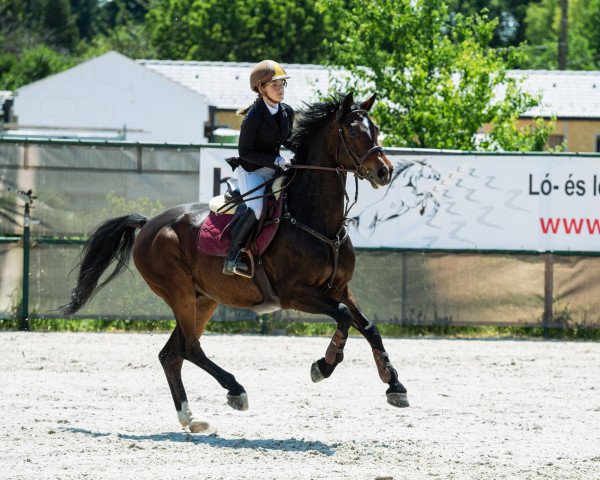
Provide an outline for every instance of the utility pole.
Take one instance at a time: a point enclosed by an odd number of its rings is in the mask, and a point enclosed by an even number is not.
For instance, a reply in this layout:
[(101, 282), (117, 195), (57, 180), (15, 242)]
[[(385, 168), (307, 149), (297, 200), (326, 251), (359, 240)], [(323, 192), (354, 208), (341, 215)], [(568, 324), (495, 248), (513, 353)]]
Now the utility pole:
[(567, 42), (568, 36), (568, 0), (561, 0), (561, 19), (559, 39), (558, 49), (559, 51), (559, 70), (567, 70), (567, 62), (568, 46)]

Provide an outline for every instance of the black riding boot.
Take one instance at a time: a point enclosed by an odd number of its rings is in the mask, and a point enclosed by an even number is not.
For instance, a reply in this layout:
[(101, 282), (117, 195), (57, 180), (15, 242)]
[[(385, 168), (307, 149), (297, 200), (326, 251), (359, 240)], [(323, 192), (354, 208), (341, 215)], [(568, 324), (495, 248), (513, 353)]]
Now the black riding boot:
[(253, 210), (249, 208), (239, 215), (236, 213), (231, 230), (232, 238), (230, 248), (223, 266), (223, 273), (229, 275), (233, 275), (235, 269), (243, 273), (249, 273), (249, 268), (239, 257), (240, 250), (244, 247), (254, 228), (257, 222), (256, 217)]

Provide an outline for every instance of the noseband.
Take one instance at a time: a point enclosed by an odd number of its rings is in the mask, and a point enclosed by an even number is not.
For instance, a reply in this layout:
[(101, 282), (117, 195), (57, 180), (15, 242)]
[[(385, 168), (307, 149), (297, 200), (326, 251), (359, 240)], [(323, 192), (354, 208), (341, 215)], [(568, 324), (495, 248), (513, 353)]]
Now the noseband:
[[(373, 133), (374, 142), (373, 146), (365, 153), (360, 157), (353, 149), (347, 139), (342, 128), (342, 123), (345, 118), (344, 117), (337, 120), (338, 133), (338, 137), (345, 149), (347, 154), (351, 157), (356, 168), (356, 174), (362, 180), (365, 176), (363, 172), (363, 163), (370, 155), (376, 152), (379, 153), (383, 152), (383, 148), (375, 144), (376, 140), (375, 136)], [(363, 113), (368, 115), (367, 111), (363, 109), (358, 109), (350, 112), (348, 115), (355, 113)], [(336, 142), (335, 161), (339, 166), (338, 155), (338, 142)]]

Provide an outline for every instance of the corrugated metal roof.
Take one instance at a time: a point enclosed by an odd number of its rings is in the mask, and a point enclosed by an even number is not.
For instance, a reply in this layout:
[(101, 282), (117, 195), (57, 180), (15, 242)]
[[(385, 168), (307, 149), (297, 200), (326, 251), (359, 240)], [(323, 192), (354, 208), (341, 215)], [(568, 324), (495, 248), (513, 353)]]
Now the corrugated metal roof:
[[(533, 94), (541, 93), (543, 97), (542, 105), (528, 112), (523, 116), (556, 116), (560, 118), (600, 118), (600, 71), (514, 70), (508, 75), (523, 78), (523, 89)], [(205, 96), (210, 104), (221, 109), (236, 109), (254, 102), (255, 95), (250, 89), (248, 83), (249, 72), (255, 63), (178, 61), (138, 60), (139, 63), (156, 72)], [(311, 102), (317, 100), (319, 93), (327, 93), (330, 81), (327, 67), (318, 65), (284, 64), (284, 68), (291, 77), (284, 101), (297, 108), (304, 102)]]
[[(249, 89), (249, 73), (255, 63), (217, 62), (137, 60), (140, 64), (206, 97), (209, 104), (221, 109), (229, 109), (234, 110), (246, 106), (255, 100), (256, 94)], [(318, 99), (319, 92), (327, 93), (329, 82), (327, 68), (319, 65), (282, 64), (290, 78), (284, 101), (295, 108), (300, 107), (303, 102), (312, 102)]]
[(533, 94), (542, 94), (542, 105), (528, 112), (525, 116), (555, 116), (559, 118), (600, 118), (600, 71), (567, 71), (545, 70), (512, 70), (510, 76), (523, 78), (522, 88), (526, 91)]

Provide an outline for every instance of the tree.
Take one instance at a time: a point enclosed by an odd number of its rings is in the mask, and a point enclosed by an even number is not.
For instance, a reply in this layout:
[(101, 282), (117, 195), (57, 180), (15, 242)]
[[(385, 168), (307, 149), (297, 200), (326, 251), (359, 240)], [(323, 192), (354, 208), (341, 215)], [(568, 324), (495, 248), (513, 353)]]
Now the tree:
[[(341, 20), (341, 36), (331, 44), (332, 63), (352, 72), (352, 77), (342, 80), (340, 86), (366, 95), (374, 89), (380, 98), (373, 112), (379, 123), (387, 145), (424, 148), (529, 150), (540, 149), (549, 133), (551, 125), (539, 122), (526, 131), (516, 129), (515, 122), (519, 115), (537, 105), (538, 100), (519, 90), (518, 81), (508, 76), (508, 70), (518, 58), (518, 51), (511, 48), (504, 57), (489, 46), (498, 22), (476, 14), (466, 17), (459, 14), (452, 16), (442, 0), (376, 0), (354, 3), (349, 9), (336, 0), (329, 0), (330, 6)], [(491, 124), (491, 131), (486, 142), (478, 143), (475, 135), (484, 124)], [(496, 92), (502, 86), (505, 92), (501, 98)]]
[[(0, 57), (0, 90), (14, 90), (22, 86), (46, 77), (53, 74), (74, 66), (75, 62), (73, 58), (59, 53), (46, 46), (39, 46), (23, 51), (21, 59), (13, 58), (9, 56)], [(5, 71), (2, 73), (2, 65), (4, 64)]]
[(283, 62), (314, 63), (325, 59), (323, 39), (332, 34), (331, 20), (321, 1), (309, 0), (162, 0), (148, 13), (147, 20), (153, 42), (161, 58), (193, 60), (254, 61), (270, 58)]
[(106, 28), (111, 29), (115, 27), (130, 24), (144, 24), (145, 17), (154, 4), (158, 3), (159, 0), (112, 0), (103, 2), (101, 13)]
[(51, 35), (53, 45), (67, 51), (73, 51), (79, 40), (79, 32), (77, 27), (76, 18), (72, 13), (69, 0), (45, 0), (41, 6), (41, 17), (40, 17), (42, 28)]
[(502, 47), (517, 46), (525, 40), (525, 24), (524, 20), (527, 10), (528, 5), (534, 2), (535, 0), (527, 2), (520, 0), (472, 0), (468, 1), (462, 0), (448, 0), (447, 3), (451, 13), (461, 14), (464, 16), (469, 16), (486, 11), (490, 18), (498, 20), (490, 46), (494, 48)]
[[(12, 90), (71, 66), (74, 62), (67, 55), (60, 53), (45, 45), (45, 43), (52, 43), (53, 33), (43, 26), (46, 18), (44, 10), (49, 4), (48, 0), (0, 0), (0, 89)], [(68, 4), (61, 3), (62, 7), (57, 4), (56, 9), (57, 16), (52, 20), (48, 17), (49, 25), (60, 17), (57, 12), (68, 12)], [(59, 21), (56, 28), (61, 28)]]
[(585, 10), (585, 14), (581, 16), (580, 27), (580, 32), (587, 40), (592, 53), (594, 65), (594, 69), (600, 69), (600, 0), (589, 0)]
[(73, 14), (76, 16), (76, 22), (80, 38), (86, 40), (90, 40), (101, 31), (102, 26), (99, 19), (101, 16), (101, 11), (98, 0), (71, 0), (71, 6)]
[(92, 58), (103, 54), (109, 51), (116, 51), (130, 58), (136, 59), (143, 58), (155, 58), (159, 55), (157, 51), (150, 41), (146, 27), (142, 24), (131, 23), (126, 25), (120, 25), (110, 30), (105, 34), (97, 34), (91, 41), (85, 45), (85, 49), (81, 55), (83, 59)]
[[(570, 0), (568, 6), (568, 47), (567, 68), (588, 70), (600, 68), (600, 0)], [(528, 5), (525, 19), (525, 37), (529, 45), (527, 58), (523, 64), (525, 68), (544, 69), (558, 69), (558, 41), (561, 19), (560, 3), (555, 0), (542, 0), (538, 3), (532, 3)]]
[(42, 42), (42, 36), (35, 29), (30, 26), (27, 4), (26, 0), (0, 0), (0, 52), (7, 55), (19, 56), (23, 50), (37, 45)]

